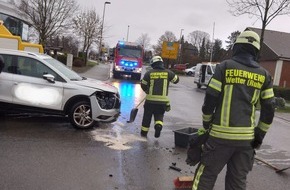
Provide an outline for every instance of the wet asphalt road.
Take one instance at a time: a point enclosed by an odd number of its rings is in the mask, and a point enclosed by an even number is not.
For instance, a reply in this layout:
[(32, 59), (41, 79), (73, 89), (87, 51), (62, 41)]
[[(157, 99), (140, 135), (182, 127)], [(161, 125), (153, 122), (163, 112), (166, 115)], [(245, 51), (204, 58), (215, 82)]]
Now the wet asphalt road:
[[(190, 127), (200, 128), (201, 120), (201, 106), (204, 94), (204, 89), (197, 89), (193, 82), (193, 77), (180, 76), (180, 83), (176, 85), (170, 85), (170, 94), (172, 110), (165, 115), (165, 126), (159, 139), (155, 139), (152, 128), (147, 139), (141, 138), (139, 134), (141, 120), (143, 112), (142, 105), (139, 109), (135, 122), (129, 124), (125, 121), (129, 119), (131, 109), (145, 96), (138, 82), (124, 79), (120, 80), (111, 79), (109, 73), (109, 64), (105, 65), (101, 64), (81, 75), (111, 82), (119, 89), (122, 101), (121, 114), (117, 122), (110, 124), (100, 124), (92, 129), (83, 131), (74, 129), (65, 118), (49, 116), (10, 116), (0, 118), (0, 190), (42, 190), (112, 190), (116, 189), (123, 190), (169, 190), (174, 189), (173, 181), (176, 177), (184, 175), (193, 175), (195, 167), (190, 167), (185, 164), (186, 149), (175, 146), (175, 135), (174, 130)], [(283, 168), (290, 165), (290, 133), (289, 122), (279, 118), (275, 118), (273, 125), (266, 137), (263, 145), (257, 154), (271, 163)], [(261, 190), (268, 189), (283, 190), (290, 189), (290, 169), (279, 175), (269, 168), (256, 162), (252, 171), (249, 175), (248, 190)], [(219, 176), (214, 190), (224, 190), (224, 180), (225, 170)], [(180, 172), (168, 168), (173, 164), (180, 168)]]

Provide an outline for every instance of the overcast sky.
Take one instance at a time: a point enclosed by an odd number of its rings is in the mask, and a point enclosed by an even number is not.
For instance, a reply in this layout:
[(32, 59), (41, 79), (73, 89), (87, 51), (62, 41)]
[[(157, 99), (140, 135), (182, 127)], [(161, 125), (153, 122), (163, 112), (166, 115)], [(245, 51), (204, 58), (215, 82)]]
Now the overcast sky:
[[(106, 5), (105, 10), (104, 35), (103, 35), (105, 43), (112, 47), (116, 44), (118, 40), (127, 40), (127, 33), (128, 35), (128, 41), (136, 41), (142, 34), (147, 34), (150, 38), (150, 44), (152, 45), (156, 44), (159, 37), (167, 31), (172, 31), (179, 40), (181, 29), (186, 41), (188, 33), (198, 30), (206, 32), (210, 34), (210, 39), (214, 38), (222, 40), (224, 48), (226, 46), (225, 41), (232, 32), (237, 30), (242, 31), (247, 27), (252, 27), (261, 28), (261, 21), (254, 18), (250, 18), (246, 15), (235, 17), (229, 13), (229, 7), (226, 0), (106, 0), (112, 3)], [(277, 16), (267, 27), (268, 30), (275, 30), (290, 33), (290, 16)], [(100, 16), (102, 18), (105, 0), (77, 0), (82, 9), (88, 9), (94, 8)]]

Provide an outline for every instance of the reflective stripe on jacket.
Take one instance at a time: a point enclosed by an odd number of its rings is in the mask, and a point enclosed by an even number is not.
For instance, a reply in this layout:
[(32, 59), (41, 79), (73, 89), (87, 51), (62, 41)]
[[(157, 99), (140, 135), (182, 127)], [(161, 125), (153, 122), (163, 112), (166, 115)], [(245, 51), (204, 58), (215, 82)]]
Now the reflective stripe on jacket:
[(174, 83), (178, 83), (179, 79), (179, 78), (176, 74), (169, 70), (165, 69), (150, 69), (152, 70), (147, 71), (141, 81), (141, 87), (146, 94), (146, 101), (149, 102), (163, 104), (169, 104), (168, 92), (169, 84), (170, 82)]

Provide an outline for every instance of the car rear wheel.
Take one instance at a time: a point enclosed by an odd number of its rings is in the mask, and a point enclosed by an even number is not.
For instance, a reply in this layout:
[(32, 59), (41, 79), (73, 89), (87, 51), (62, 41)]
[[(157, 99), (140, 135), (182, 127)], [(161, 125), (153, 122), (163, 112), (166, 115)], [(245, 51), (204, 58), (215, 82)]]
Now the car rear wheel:
[(75, 128), (80, 129), (87, 129), (92, 127), (95, 125), (95, 121), (92, 118), (91, 113), (91, 107), (88, 101), (82, 101), (74, 104), (71, 109), (68, 116), (71, 123)]

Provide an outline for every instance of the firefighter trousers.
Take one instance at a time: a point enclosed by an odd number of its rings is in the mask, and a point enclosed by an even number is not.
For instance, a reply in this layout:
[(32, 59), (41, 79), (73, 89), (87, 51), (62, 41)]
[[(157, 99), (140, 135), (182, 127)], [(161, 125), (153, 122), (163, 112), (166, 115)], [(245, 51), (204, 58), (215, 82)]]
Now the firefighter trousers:
[(163, 125), (163, 120), (165, 112), (166, 107), (167, 106), (163, 104), (159, 104), (147, 103), (145, 102), (144, 106), (144, 110), (142, 122), (142, 126), (141, 131), (143, 134), (147, 134), (149, 130), (151, 122), (152, 116), (154, 116), (155, 124), (155, 125), (158, 124), (162, 127)]
[(216, 181), (218, 174), (221, 172), (225, 165), (227, 165), (227, 168), (225, 180), (225, 190), (246, 190), (246, 186), (247, 174), (252, 170), (254, 159), (255, 152), (253, 148), (249, 146), (232, 146), (218, 143), (209, 139), (204, 145), (201, 157), (201, 161), (197, 167), (194, 178), (192, 190), (212, 190)]

